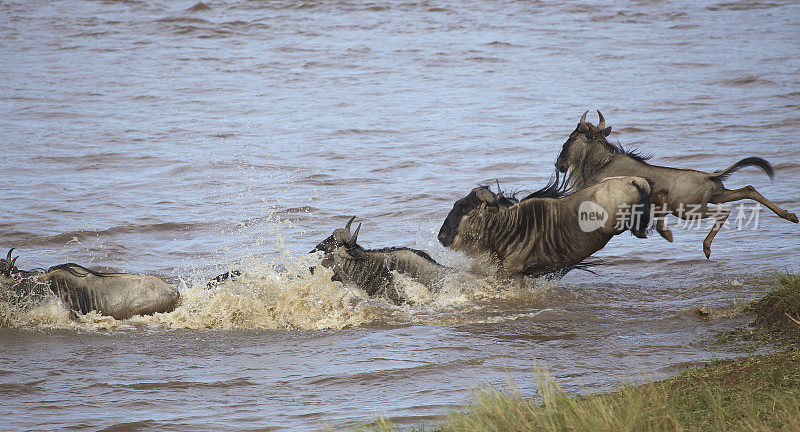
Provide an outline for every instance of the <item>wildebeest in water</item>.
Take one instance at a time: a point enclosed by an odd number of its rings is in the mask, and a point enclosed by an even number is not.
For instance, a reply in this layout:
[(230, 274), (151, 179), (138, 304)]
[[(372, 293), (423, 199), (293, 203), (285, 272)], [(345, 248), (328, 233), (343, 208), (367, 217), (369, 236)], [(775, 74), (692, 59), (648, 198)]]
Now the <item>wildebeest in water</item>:
[(26, 271), (18, 269), (15, 264), (18, 257), (12, 258), (12, 248), (5, 259), (0, 259), (0, 287), (20, 299), (28, 297), (43, 297), (50, 293), (55, 294), (71, 311), (83, 314), (93, 311), (118, 319), (125, 319), (135, 315), (146, 315), (158, 312), (169, 312), (175, 308), (179, 299), (179, 292), (156, 277), (137, 274), (97, 272), (76, 264), (70, 263), (54, 266), (47, 269)]
[(516, 203), (511, 199), (495, 194), (484, 186), (473, 189), (470, 194), (456, 202), (440, 230), (438, 239), (444, 246), (479, 256), (487, 256), (499, 264), (498, 275), (502, 277), (542, 276), (570, 269), (604, 247), (612, 237), (628, 230), (638, 237), (645, 237), (650, 223), (650, 208), (663, 202), (668, 193), (662, 189), (655, 192), (646, 178), (625, 176), (608, 178), (593, 186), (565, 196), (558, 188), (550, 186)]
[[(582, 116), (576, 128), (564, 144), (555, 164), (558, 171), (568, 173), (573, 188), (580, 189), (596, 183), (607, 177), (616, 176), (638, 176), (645, 177), (652, 181), (655, 188), (669, 190), (669, 197), (662, 212), (658, 217), (660, 224), (666, 214), (670, 213), (682, 219), (715, 218), (715, 224), (702, 243), (706, 258), (710, 257), (712, 241), (730, 215), (730, 210), (724, 208), (710, 209), (707, 204), (719, 204), (746, 199), (754, 200), (764, 205), (780, 217), (794, 223), (798, 223), (797, 215), (779, 207), (764, 197), (751, 185), (734, 190), (725, 189), (722, 181), (741, 167), (754, 166), (763, 170), (772, 179), (775, 173), (767, 161), (758, 157), (748, 157), (737, 162), (724, 170), (712, 173), (689, 169), (682, 169), (652, 165), (646, 162), (647, 158), (635, 152), (624, 150), (621, 146), (612, 144), (605, 139), (611, 132), (611, 127), (606, 127), (602, 114), (598, 110), (599, 124), (595, 126), (586, 122), (587, 111)], [(668, 241), (672, 241), (672, 234), (665, 228), (663, 233)]]
[[(433, 292), (438, 291), (445, 280), (458, 271), (439, 264), (424, 251), (403, 247), (391, 247), (376, 249), (365, 249), (356, 242), (362, 224), (360, 224), (352, 234), (350, 230), (355, 216), (342, 228), (336, 229), (331, 235), (316, 246), (311, 252), (323, 251), (324, 255), (321, 262), (323, 266), (332, 270), (334, 274), (332, 279), (364, 289), (368, 295), (375, 297), (385, 297), (398, 305), (406, 300), (404, 293), (398, 290), (393, 273), (404, 275), (421, 284)], [(460, 276), (470, 277), (467, 273)]]

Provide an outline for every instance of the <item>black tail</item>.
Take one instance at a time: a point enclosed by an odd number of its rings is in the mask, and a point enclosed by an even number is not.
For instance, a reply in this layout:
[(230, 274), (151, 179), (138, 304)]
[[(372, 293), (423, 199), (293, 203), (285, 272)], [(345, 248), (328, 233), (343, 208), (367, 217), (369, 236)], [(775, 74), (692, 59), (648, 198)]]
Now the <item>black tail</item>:
[(719, 180), (721, 181), (725, 179), (731, 174), (741, 168), (747, 166), (755, 166), (763, 170), (772, 180), (774, 177), (774, 171), (770, 163), (763, 159), (758, 157), (748, 157), (737, 162), (723, 171), (717, 171), (711, 175), (710, 179), (715, 180)]

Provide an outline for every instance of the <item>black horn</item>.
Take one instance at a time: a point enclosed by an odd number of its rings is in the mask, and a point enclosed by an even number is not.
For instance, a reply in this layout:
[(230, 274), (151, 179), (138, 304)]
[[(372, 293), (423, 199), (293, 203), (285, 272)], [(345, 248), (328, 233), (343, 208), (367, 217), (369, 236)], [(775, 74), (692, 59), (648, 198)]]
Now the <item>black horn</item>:
[(354, 245), (358, 242), (357, 241), (358, 234), (360, 230), (361, 225), (360, 223), (357, 227), (350, 240), (350, 244), (353, 245)]
[(579, 131), (582, 132), (588, 132), (589, 128), (586, 122), (586, 115), (587, 115), (589, 111), (587, 110), (582, 116), (580, 121), (579, 124)]
[(346, 230), (350, 232), (351, 226), (356, 216), (353, 216), (348, 222), (345, 227)]
[(7, 256), (6, 261), (10, 261), (11, 259), (12, 253), (15, 248), (11, 248), (8, 252)]
[(599, 118), (598, 130), (602, 130), (605, 129), (605, 122), (604, 118), (602, 114), (598, 109), (597, 111)]

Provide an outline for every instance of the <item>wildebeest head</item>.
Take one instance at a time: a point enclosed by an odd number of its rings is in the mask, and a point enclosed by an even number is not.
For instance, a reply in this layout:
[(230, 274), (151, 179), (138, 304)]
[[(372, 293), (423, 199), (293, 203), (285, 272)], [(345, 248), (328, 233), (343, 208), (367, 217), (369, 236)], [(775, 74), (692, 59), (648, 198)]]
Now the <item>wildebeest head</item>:
[(357, 246), (357, 238), (361, 225), (359, 224), (354, 233), (349, 232), (355, 217), (354, 215), (348, 222), (344, 228), (335, 229), (332, 234), (317, 245), (310, 253), (321, 251), (327, 253), (333, 253), (337, 247), (344, 246), (350, 246), (352, 247)]
[(14, 274), (19, 273), (19, 269), (15, 266), (15, 262), (18, 256), (12, 259), (12, 253), (15, 248), (11, 248), (8, 252), (6, 259), (0, 259), (0, 275), (10, 277)]
[(606, 138), (611, 132), (611, 127), (606, 127), (603, 115), (598, 110), (599, 124), (596, 126), (586, 122), (587, 110), (574, 130), (564, 144), (555, 164), (556, 170), (565, 173), (569, 172), (571, 187), (580, 189), (597, 181), (590, 180), (598, 171), (612, 161), (615, 156), (624, 155), (639, 161), (647, 161), (650, 156), (641, 153), (635, 149), (625, 149), (621, 145), (610, 143)]
[(501, 190), (496, 194), (490, 190), (488, 186), (481, 185), (473, 189), (467, 196), (456, 201), (452, 209), (447, 216), (438, 234), (438, 239), (445, 247), (449, 247), (453, 242), (458, 231), (458, 228), (462, 218), (476, 208), (483, 206), (491, 206), (499, 208), (506, 208), (512, 206), (519, 201), (513, 197), (505, 197)]
[[(333, 269), (335, 264), (334, 261), (334, 254), (343, 254), (355, 257), (361, 257), (363, 254), (363, 248), (357, 244), (357, 239), (361, 224), (356, 228), (355, 232), (351, 233), (350, 229), (355, 217), (354, 215), (348, 222), (344, 228), (335, 229), (332, 234), (317, 245), (310, 253), (314, 253), (320, 251), (324, 253), (321, 263), (324, 267)], [(336, 280), (341, 281), (341, 277), (335, 271), (332, 280)], [(308, 270), (313, 274), (315, 270), (313, 266)]]
[(559, 172), (566, 173), (570, 168), (583, 164), (587, 156), (595, 152), (595, 147), (601, 146), (608, 149), (615, 147), (605, 139), (611, 132), (611, 127), (606, 127), (604, 118), (598, 110), (599, 124), (596, 126), (591, 123), (586, 122), (587, 110), (582, 116), (576, 128), (570, 135), (564, 144), (555, 164)]

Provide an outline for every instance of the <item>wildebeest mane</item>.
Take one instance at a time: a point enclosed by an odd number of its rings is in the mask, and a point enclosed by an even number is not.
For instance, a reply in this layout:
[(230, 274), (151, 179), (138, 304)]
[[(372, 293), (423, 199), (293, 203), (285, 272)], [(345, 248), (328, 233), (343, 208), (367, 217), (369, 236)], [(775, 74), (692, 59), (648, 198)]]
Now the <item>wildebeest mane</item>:
[[(443, 223), (438, 236), (440, 243), (446, 247), (451, 246), (457, 233), (462, 217), (468, 214), (473, 210), (479, 207), (484, 201), (478, 197), (476, 191), (483, 189), (489, 190), (489, 187), (485, 185), (480, 185), (475, 188), (465, 197), (457, 201)], [(561, 198), (569, 195), (572, 191), (568, 173), (562, 176), (556, 169), (556, 171), (545, 186), (540, 189), (529, 194), (520, 200), (516, 198), (516, 192), (510, 197), (500, 195), (500, 189), (498, 184), (497, 204), (497, 208), (508, 208), (525, 201), (535, 198)]]
[(414, 249), (406, 247), (383, 247), (385, 248), (371, 249), (364, 249), (364, 252), (387, 253), (395, 252), (400, 251), (408, 251), (413, 253), (429, 261), (436, 263), (436, 261), (427, 253), (421, 250)]
[(555, 173), (544, 187), (531, 193), (520, 200), (520, 202), (533, 198), (561, 198), (567, 196), (572, 192), (570, 188), (569, 179), (569, 174), (565, 174), (562, 179), (561, 174), (557, 169)]
[(624, 155), (644, 163), (651, 157), (633, 148), (626, 149), (619, 143), (613, 144), (606, 140), (601, 132), (597, 132), (597, 136), (590, 135), (590, 139), (600, 143), (605, 151), (597, 150), (593, 151), (589, 150), (584, 154), (575, 171), (570, 170), (569, 178), (565, 181), (569, 183), (569, 189), (575, 191), (591, 185), (588, 179), (592, 178), (612, 161), (615, 156)]
[[(53, 276), (51, 279), (51, 289), (55, 295), (62, 299), (74, 311), (85, 314), (93, 310), (97, 310), (102, 313), (100, 306), (95, 298), (93, 290), (76, 289), (70, 286), (70, 280), (61, 276)], [(48, 268), (46, 273), (50, 273), (58, 270), (63, 270), (72, 275), (78, 277), (85, 277), (88, 275), (93, 275), (99, 277), (110, 277), (119, 273), (105, 273), (92, 270), (74, 263), (65, 263)]]
[(619, 155), (626, 155), (636, 160), (641, 162), (645, 162), (653, 157), (652, 155), (644, 152), (635, 147), (624, 148), (618, 141), (616, 144), (611, 143), (604, 139), (603, 141), (606, 147), (612, 154)]
[[(627, 155), (639, 161), (644, 162), (652, 158), (652, 155), (643, 152), (634, 147), (628, 148), (623, 147), (620, 142), (612, 143), (607, 140), (601, 129), (590, 122), (587, 122), (587, 124), (589, 131), (585, 133), (588, 139), (592, 140), (596, 140), (603, 144), (606, 150), (615, 155)], [(576, 132), (580, 133), (580, 129), (576, 129)]]
[(64, 263), (66, 264), (61, 264), (51, 267), (46, 270), (48, 273), (52, 271), (59, 270), (64, 270), (73, 275), (79, 277), (85, 277), (89, 274), (100, 277), (107, 277), (121, 274), (120, 273), (108, 272), (101, 272), (95, 271), (74, 263)]

